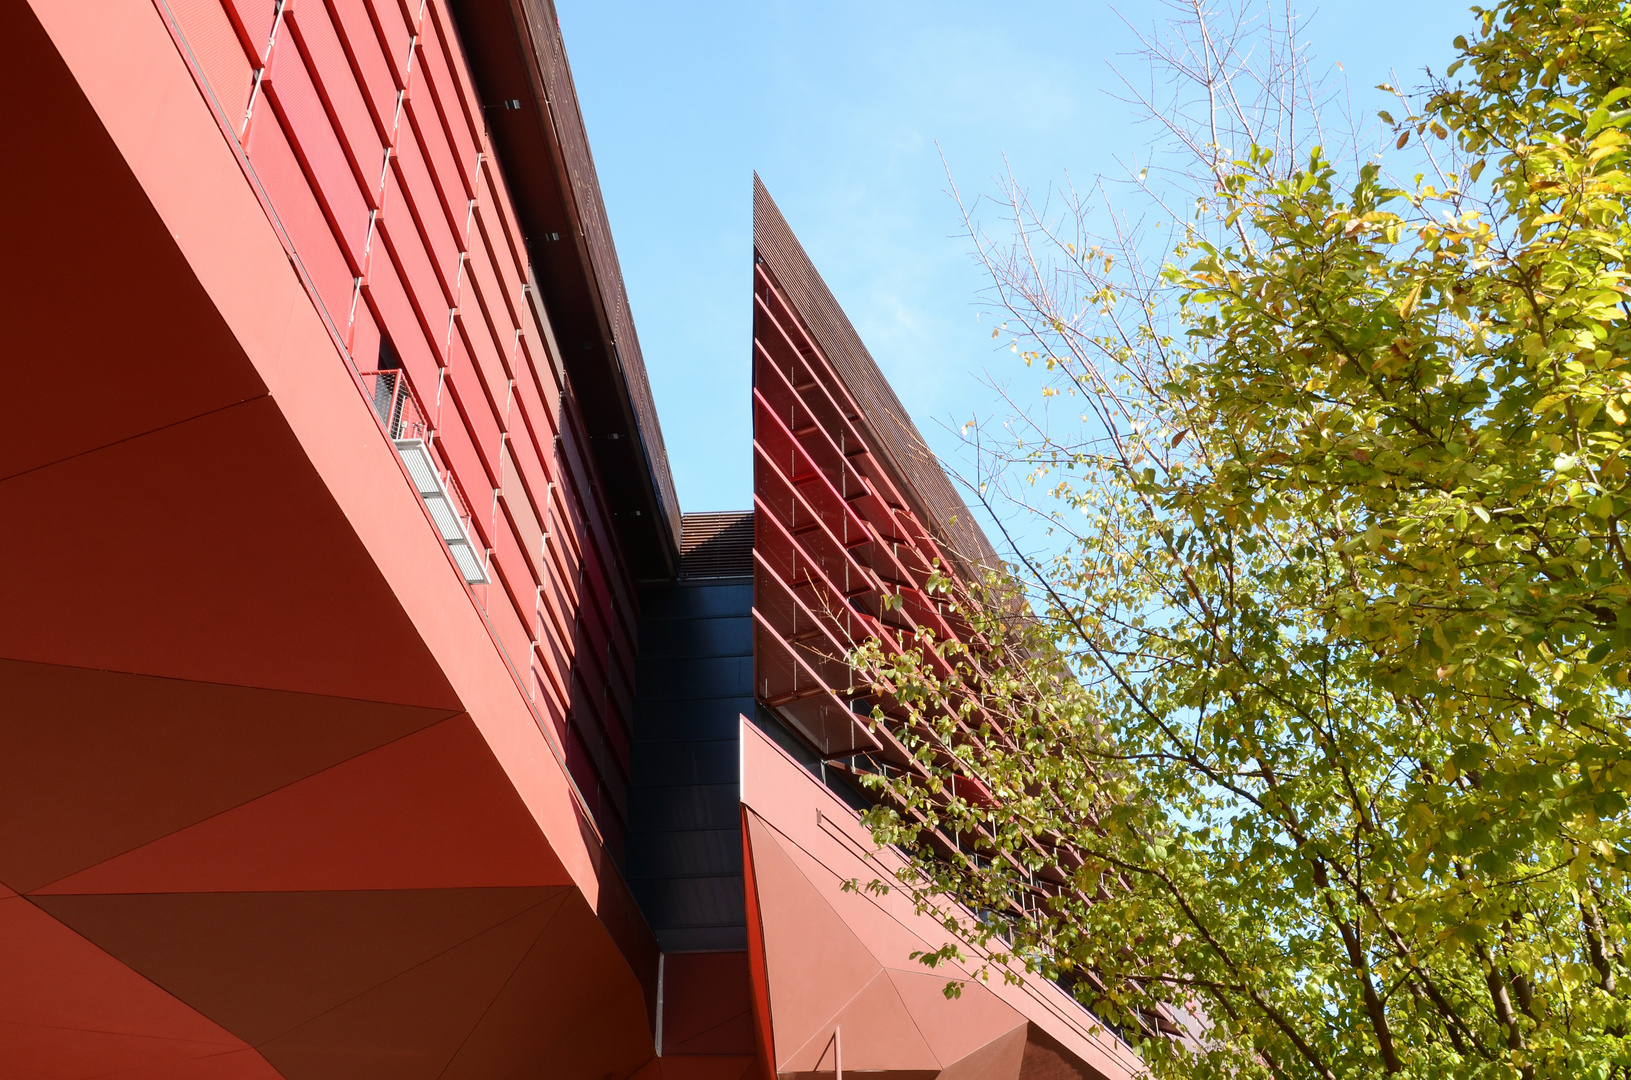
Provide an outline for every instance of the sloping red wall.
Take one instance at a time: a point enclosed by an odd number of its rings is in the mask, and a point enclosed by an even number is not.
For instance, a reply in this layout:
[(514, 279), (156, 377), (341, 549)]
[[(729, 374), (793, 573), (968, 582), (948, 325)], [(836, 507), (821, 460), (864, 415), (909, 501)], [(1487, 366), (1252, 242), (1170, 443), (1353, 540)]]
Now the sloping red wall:
[[(319, 191), (298, 149), (303, 84), (294, 68), (278, 68), (291, 121), (286, 131), (262, 73), (229, 64), (234, 47), (252, 64), (305, 56), (291, 23), (260, 60), (238, 35), (259, 4), (215, 13), (239, 17), (194, 25), (216, 72), (210, 84), (263, 94), (248, 135), (254, 162), (190, 68), (166, 9), (152, 0), (34, 0), (0, 7), (0, 193), (12, 212), (0, 306), (9, 333), (10, 422), (0, 431), (0, 1074), (24, 1079), (629, 1076), (651, 1058), (656, 950), (596, 832), (603, 781), (580, 799), (529, 684), (531, 638), (505, 630), (505, 579), (473, 592), (457, 572), (367, 398), (353, 365), (383, 241), (364, 235), (353, 308), (336, 308), (338, 277), (287, 232), (302, 211), (292, 169), (308, 179), (302, 229), (320, 221), (347, 273), (358, 253), (342, 191)], [(437, 423), (470, 436), (456, 480), (478, 529), (514, 528), (506, 502), (554, 483), (560, 551), (539, 550), (566, 568), (611, 542), (595, 538), (591, 472), (574, 471), (568, 451), (519, 466), (512, 488), (505, 463), (521, 444), (527, 356), (548, 331), (534, 316), (508, 351), (507, 413), (485, 398), (499, 444), (482, 443), (462, 408), (451, 363), (418, 388)], [(445, 307), (441, 354), (450, 361), (487, 302), (452, 269), (459, 309)], [(392, 79), (412, 79), (410, 38), (388, 38), (390, 8), (364, 10)], [(614, 617), (618, 584), (584, 573), (576, 592)], [(266, 194), (276, 136), (293, 154), (279, 208)], [(304, 0), (302, 18), (343, 10)]]
[[(805, 317), (777, 276), (776, 260), (803, 253), (764, 192), (757, 186), (753, 389), (755, 510), (754, 653), (756, 696), (814, 750), (824, 776), (841, 784), (882, 768), (923, 771), (895, 735), (911, 718), (882, 688), (856, 685), (846, 656), (865, 640), (894, 652), (919, 648), (948, 675), (951, 669), (919, 630), (941, 643), (973, 640), (947, 599), (969, 600), (969, 558), (950, 556), (913, 509), (929, 504), (876, 433), (882, 418), (868, 416), (811, 325), (849, 326), (823, 286), (805, 291), (831, 307), (818, 319)], [(915, 912), (892, 875), (902, 864), (891, 851), (872, 855), (870, 837), (851, 810), (749, 723), (742, 724), (742, 775), (750, 941), (761, 1049), (783, 1080), (848, 1070), (904, 1080), (1025, 1080), (1044, 1077), (1120, 1078), (1138, 1071), (1135, 1055), (1057, 987), (1032, 976), (1013, 994), (971, 983), (955, 1001), (940, 996), (947, 979), (911, 959), (914, 951), (933, 952), (950, 939), (935, 919)], [(965, 858), (964, 839), (933, 829), (924, 838), (943, 858)], [(991, 805), (991, 793), (972, 776), (956, 776), (958, 795)], [(892, 887), (894, 895), (871, 899), (843, 886), (876, 880)], [(967, 717), (948, 701), (938, 705), (966, 729)], [(907, 417), (893, 417), (896, 430), (915, 431)], [(815, 276), (808, 263), (787, 269)]]
[(378, 368), (382, 337), (389, 340), (431, 425), (433, 447), (449, 484), (465, 506), (492, 582), (472, 588), (510, 662), (552, 730), (595, 823), (613, 852), (620, 854), (625, 830), (635, 597), (547, 319), (529, 289), (526, 250), (444, 0), (159, 0), (218, 106), (223, 125), (237, 141), (327, 320), (360, 373)]

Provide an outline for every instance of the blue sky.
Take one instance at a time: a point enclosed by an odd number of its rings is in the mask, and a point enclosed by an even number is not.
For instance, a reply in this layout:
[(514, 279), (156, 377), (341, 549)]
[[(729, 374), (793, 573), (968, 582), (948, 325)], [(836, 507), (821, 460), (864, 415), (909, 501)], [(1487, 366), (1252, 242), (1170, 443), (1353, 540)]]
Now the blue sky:
[[(555, 0), (682, 504), (686, 510), (742, 509), (750, 506), (751, 176), (756, 169), (931, 444), (944, 455), (958, 452), (953, 429), (976, 412), (989, 416), (995, 407), (989, 381), (1007, 382), (1015, 361), (976, 320), (983, 277), (972, 261), (939, 153), (966, 198), (995, 191), (1005, 167), (1036, 191), (1069, 176), (1079, 188), (1141, 156), (1153, 136), (1108, 94), (1118, 85), (1109, 63), (1136, 68), (1131, 35), (1115, 12), (1144, 27), (1166, 13), (1154, 0), (978, 3), (955, 0), (805, 1)], [(1359, 106), (1383, 107), (1373, 87), (1396, 69), (1407, 86), (1426, 64), (1442, 70), (1472, 18), (1460, 0), (1351, 0), (1314, 8), (1305, 35), (1323, 66), (1340, 63)]]

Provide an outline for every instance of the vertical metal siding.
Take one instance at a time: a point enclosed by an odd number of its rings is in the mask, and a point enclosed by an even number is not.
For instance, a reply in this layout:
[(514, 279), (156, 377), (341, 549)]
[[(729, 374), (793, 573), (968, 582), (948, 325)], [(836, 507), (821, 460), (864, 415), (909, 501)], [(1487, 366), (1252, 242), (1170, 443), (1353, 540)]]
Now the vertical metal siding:
[[(349, 262), (354, 276), (361, 276), (370, 223), (370, 207), (313, 82), (302, 55), (292, 42), (285, 42), (275, 49), (263, 86), (285, 129)], [(343, 328), (349, 319), (344, 317), (339, 323)]]
[(408, 14), (398, 0), (368, 0), (366, 4), (397, 86), (404, 87), (408, 84), (410, 58), (414, 31)]
[[(513, 206), (491, 161), (484, 121), (442, 0), (300, 0), (268, 53), (277, 0), (173, 0), (212, 86), (222, 84), (222, 110), (242, 109), (254, 65), (267, 65), (267, 105), (259, 106), (245, 138), (249, 159), (332, 321), (348, 343), (358, 370), (373, 371), (386, 335), (437, 430), (434, 446), (494, 572), (494, 585), (475, 589), (501, 645), (521, 675), (611, 850), (621, 850), (628, 789), (635, 601), (578, 408), (562, 379), (550, 332), (526, 291), (528, 264)], [(361, 303), (351, 304), (358, 277)]]
[[(397, 140), (391, 162), (391, 172), (400, 189), (427, 258), (442, 286), (444, 310), (457, 303), (457, 280), (460, 246), (453, 233), (412, 125), (403, 123), (396, 129)], [(398, 215), (404, 203), (387, 200), (387, 218)]]
[(393, 135), (399, 84), (389, 64), (365, 0), (328, 0), (328, 8), (333, 17), (333, 23), (356, 78), (358, 88), (367, 105), (381, 145), (389, 145)]
[(270, 39), (280, 0), (226, 0), (225, 10), (238, 33), (245, 49), (256, 67), (264, 66), (267, 59), (267, 46)]
[(385, 162), (385, 145), (364, 96), (359, 74), (353, 67), (325, 6), (319, 3), (308, 3), (293, 10), (288, 17), (293, 35), (310, 67), (320, 94), (370, 208), (379, 209)]
[[(420, 333), (440, 366), (446, 355), (446, 332), (451, 306), (426, 250), (424, 241), (406, 207), (394, 169), (388, 180), (385, 206), (378, 224), (385, 251), (394, 264), (395, 275), (418, 318)], [(393, 337), (412, 332), (409, 327), (386, 324)]]
[(236, 124), (245, 114), (254, 80), (255, 68), (234, 25), (219, 0), (168, 0), (169, 6), (204, 74), (206, 81), (228, 118)]
[(274, 112), (262, 108), (250, 126), (245, 150), (275, 209), (279, 219), (298, 251), (325, 308), (336, 326), (346, 328), (354, 278), (320, 204)]
[[(447, 186), (446, 193), (451, 200), (463, 205), (475, 194), (474, 178), (477, 154), (476, 133), (482, 129), (465, 110), (449, 68), (449, 58), (435, 20), (427, 17), (422, 23), (418, 51), (422, 85), (428, 87), (440, 122), (441, 133), (452, 175), (444, 175), (442, 159), (437, 157), (438, 177)], [(452, 185), (455, 178), (460, 186), (455, 190)]]

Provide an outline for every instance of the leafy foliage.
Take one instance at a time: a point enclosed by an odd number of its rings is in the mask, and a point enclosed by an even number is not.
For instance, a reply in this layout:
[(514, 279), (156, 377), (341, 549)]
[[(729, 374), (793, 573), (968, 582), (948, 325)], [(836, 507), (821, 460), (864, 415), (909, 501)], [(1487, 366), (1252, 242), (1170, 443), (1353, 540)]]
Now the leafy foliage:
[[(1631, 864), (1631, 558), (1625, 534), (1631, 511), (1631, 175), (1631, 11), (1621, 3), (1508, 1), (1484, 12), (1447, 75), (1392, 124), (1391, 154), (1424, 143), (1432, 181), (1390, 182), (1376, 158), (1345, 169), (1315, 145), (1211, 147), (1208, 187), (1159, 275), (1118, 274), (1112, 252), (1033, 219), (1018, 261), (990, 263), (1027, 358), (1053, 372), (1049, 397), (1082, 406), (1080, 425), (1013, 425), (1040, 511), (1068, 538), (1062, 557), (1020, 568), (1031, 597), (1033, 617), (1011, 602), (974, 602), (949, 575), (944, 597), (970, 629), (970, 649), (922, 631), (904, 652), (873, 642), (852, 659), (882, 700), (876, 715), (913, 749), (910, 767), (877, 767), (876, 836), (914, 852), (918, 894), (951, 893), (982, 918), (948, 922), (972, 949), (1064, 981), (1141, 1047), (1157, 1076), (1631, 1076), (1625, 960)], [(1034, 260), (1052, 242), (1058, 264)]]

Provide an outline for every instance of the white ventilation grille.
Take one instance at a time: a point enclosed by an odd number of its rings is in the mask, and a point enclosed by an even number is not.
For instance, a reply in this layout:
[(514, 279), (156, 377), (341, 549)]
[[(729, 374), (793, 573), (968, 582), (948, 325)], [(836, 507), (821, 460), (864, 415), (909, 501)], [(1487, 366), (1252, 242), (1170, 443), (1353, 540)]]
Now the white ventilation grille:
[(421, 439), (397, 439), (395, 444), (408, 470), (411, 479), (430, 511), (432, 519), (453, 555), (454, 559), (466, 581), (472, 584), (487, 584), (489, 580), (482, 559), (473, 546), (451, 499), (441, 481), (425, 441)]

